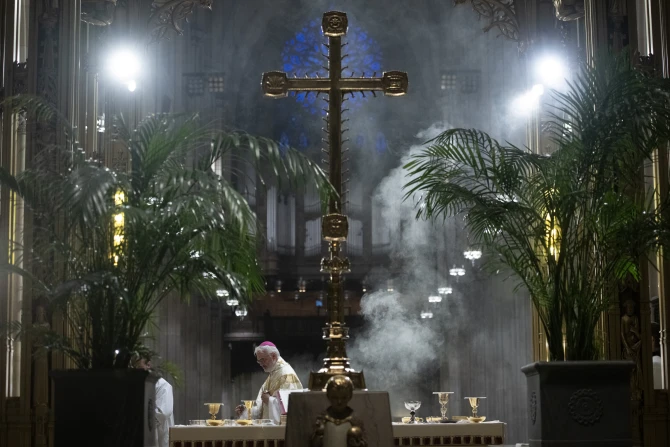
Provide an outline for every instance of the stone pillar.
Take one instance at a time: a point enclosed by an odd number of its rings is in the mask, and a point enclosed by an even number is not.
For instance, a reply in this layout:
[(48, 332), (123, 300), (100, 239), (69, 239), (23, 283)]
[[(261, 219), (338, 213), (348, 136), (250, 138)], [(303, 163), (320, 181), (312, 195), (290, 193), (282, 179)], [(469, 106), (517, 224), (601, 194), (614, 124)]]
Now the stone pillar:
[(608, 49), (608, 25), (607, 21), (608, 17), (607, 0), (584, 0), (584, 12), (587, 60), (592, 60), (599, 53)]

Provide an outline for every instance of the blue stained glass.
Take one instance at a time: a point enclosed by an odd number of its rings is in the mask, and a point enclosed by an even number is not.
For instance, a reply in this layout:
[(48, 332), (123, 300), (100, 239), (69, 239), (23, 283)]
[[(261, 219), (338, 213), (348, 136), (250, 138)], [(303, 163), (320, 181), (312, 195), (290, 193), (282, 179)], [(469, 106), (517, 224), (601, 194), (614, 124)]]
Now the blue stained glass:
[[(295, 34), (294, 38), (288, 40), (282, 52), (283, 69), (290, 75), (294, 73), (303, 76), (307, 73), (311, 78), (317, 74), (322, 77), (327, 76), (327, 71), (322, 67), (327, 66), (327, 60), (322, 56), (328, 51), (324, 45), (328, 40), (322, 35), (320, 21), (311, 20), (308, 25)], [(342, 41), (351, 43), (344, 48), (344, 53), (349, 55), (343, 60), (343, 65), (349, 67), (345, 70), (347, 75), (361, 76), (363, 72), (368, 76), (381, 71), (382, 61), (381, 46), (367, 32), (355, 24), (350, 18), (348, 32)], [(309, 114), (323, 113), (319, 107), (313, 107), (314, 95), (299, 94), (295, 96), (297, 102), (302, 104)], [(352, 98), (348, 96), (347, 108), (353, 110), (366, 100), (358, 93)]]
[[(281, 53), (283, 69), (291, 78), (295, 74), (302, 78), (307, 74), (310, 77), (326, 77), (328, 62), (324, 56), (328, 51), (326, 45), (328, 39), (321, 34), (321, 20), (311, 20), (307, 25), (295, 33), (294, 37), (287, 40)], [(323, 135), (320, 131), (318, 135), (306, 130), (303, 119), (314, 120), (313, 115), (327, 116), (326, 103), (322, 101), (327, 95), (317, 97), (315, 93), (297, 92), (288, 92), (300, 106), (296, 112), (294, 105), (287, 104), (288, 115), (280, 137), (280, 148), (283, 154), (291, 145), (301, 150), (307, 150), (312, 144), (317, 150)], [(379, 77), (382, 71), (382, 54), (380, 45), (367, 31), (362, 29), (349, 16), (349, 25), (347, 34), (343, 39), (343, 43), (350, 43), (343, 48), (343, 52), (346, 56), (343, 60), (343, 67), (347, 67), (343, 72), (343, 76), (372, 76), (374, 72)], [(370, 137), (360, 134), (355, 137), (352, 146), (362, 150), (374, 150), (378, 153), (387, 152), (387, 142), (382, 132), (375, 137)], [(353, 96), (346, 95), (344, 108), (354, 111), (372, 96), (368, 95), (364, 98), (358, 93)], [(312, 128), (311, 124), (306, 127)]]

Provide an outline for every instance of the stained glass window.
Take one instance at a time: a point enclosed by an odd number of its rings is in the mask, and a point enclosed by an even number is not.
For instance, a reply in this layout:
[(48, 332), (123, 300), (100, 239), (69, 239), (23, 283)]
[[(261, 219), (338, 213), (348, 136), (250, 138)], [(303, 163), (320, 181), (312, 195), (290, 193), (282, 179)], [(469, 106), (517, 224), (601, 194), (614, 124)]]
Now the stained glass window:
[[(327, 68), (326, 49), (327, 38), (321, 34), (321, 20), (312, 20), (286, 41), (281, 54), (282, 60), (282, 69), (290, 76), (296, 75), (301, 78), (318, 76), (323, 77), (328, 76)], [(281, 125), (278, 137), (283, 152), (288, 146), (303, 150), (315, 145), (320, 147), (323, 135), (315, 133), (314, 116), (324, 116), (327, 104), (323, 101), (328, 95), (321, 95), (317, 98), (316, 93), (295, 92), (290, 94), (301, 107), (296, 108), (290, 101), (282, 102), (281, 108), (289, 118)], [(343, 38), (343, 55), (347, 55), (343, 60), (343, 76), (382, 76), (382, 52), (379, 43), (366, 31), (355, 23), (355, 18), (350, 16), (347, 34)], [(380, 132), (377, 136), (373, 134), (368, 137), (358, 136), (352, 141), (354, 147), (362, 149), (374, 150), (379, 153), (387, 151), (386, 137)], [(346, 95), (343, 107), (353, 112), (370, 98), (369, 93), (364, 97), (358, 93), (353, 96)]]
[[(325, 46), (326, 38), (322, 35), (320, 21), (312, 20), (285, 43), (282, 53), (283, 71), (303, 77), (307, 75), (313, 77), (317, 74), (321, 77), (326, 77), (328, 73), (324, 67), (328, 65), (324, 54), (328, 53)], [(343, 75), (365, 76), (380, 75), (382, 68), (382, 56), (380, 44), (364, 30), (355, 24), (351, 19), (347, 34), (342, 41), (349, 44), (343, 48), (343, 55), (349, 55), (343, 59), (343, 67), (349, 67), (343, 70)], [(316, 93), (309, 93), (300, 92), (292, 95), (310, 114), (323, 114), (323, 102), (316, 98)], [(352, 109), (365, 100), (359, 93), (352, 97), (347, 95), (346, 107)]]

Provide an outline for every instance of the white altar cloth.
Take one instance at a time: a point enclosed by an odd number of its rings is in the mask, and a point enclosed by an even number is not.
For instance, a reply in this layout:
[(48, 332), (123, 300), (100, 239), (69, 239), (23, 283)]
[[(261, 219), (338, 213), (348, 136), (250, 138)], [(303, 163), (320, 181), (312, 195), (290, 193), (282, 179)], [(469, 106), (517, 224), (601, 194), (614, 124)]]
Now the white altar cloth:
[[(449, 446), (477, 446), (500, 445), (504, 444), (506, 424), (497, 421), (474, 424), (470, 423), (436, 424), (405, 424), (393, 423), (394, 446), (430, 446), (434, 447)], [(285, 426), (234, 426), (216, 427), (194, 426), (178, 426), (170, 428), (170, 447), (289, 447), (284, 445)]]

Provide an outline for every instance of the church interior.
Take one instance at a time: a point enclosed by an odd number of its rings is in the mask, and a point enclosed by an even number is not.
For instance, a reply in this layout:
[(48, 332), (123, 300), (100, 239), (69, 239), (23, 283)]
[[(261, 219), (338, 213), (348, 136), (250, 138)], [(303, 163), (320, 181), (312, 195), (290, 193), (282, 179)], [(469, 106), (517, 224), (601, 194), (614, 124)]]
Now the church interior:
[[(493, 257), (469, 225), (467, 212), (430, 218), (421, 215), (423, 193), (408, 194), (409, 163), (437, 137), (451, 129), (481, 129), (501, 143), (547, 158), (557, 147), (543, 116), (555, 110), (549, 91), (570, 88), (567, 81), (603, 53), (627, 55), (635, 69), (664, 86), (670, 75), (670, 6), (663, 0), (425, 0), (419, 1), (285, 0), (3, 0), (0, 38), (3, 69), (0, 142), (0, 246), (4, 253), (0, 277), (0, 447), (65, 447), (57, 408), (75, 408), (73, 396), (57, 389), (59, 370), (96, 370), (70, 356), (71, 345), (41, 343), (31, 333), (83, 339), (96, 336), (70, 324), (79, 300), (60, 308), (51, 305), (64, 295), (56, 286), (48, 293), (34, 288), (65, 272), (55, 250), (34, 265), (27, 255), (46, 238), (37, 231), (45, 222), (56, 232), (70, 231), (67, 213), (46, 217), (30, 210), (14, 177), (44, 165), (44, 154), (58, 145), (77, 150), (104, 172), (132, 173), (136, 165), (123, 143), (119, 116), (141, 139), (146, 117), (193, 117), (223, 135), (257, 135), (277, 155), (254, 163), (254, 139), (242, 154), (226, 153), (211, 164), (211, 172), (226, 181), (249, 214), (253, 266), (240, 267), (234, 255), (223, 262), (236, 278), (246, 272), (258, 283), (245, 290), (233, 281), (210, 290), (169, 282), (170, 291), (151, 307), (136, 337), (173, 393), (173, 421), (165, 444), (144, 436), (136, 443), (115, 444), (111, 440), (67, 441), (67, 445), (120, 445), (174, 447), (289, 446), (289, 430), (312, 429), (314, 418), (288, 417), (286, 438), (226, 438), (224, 425), (214, 437), (180, 438), (178, 429), (216, 418), (235, 424), (238, 403), (265, 394), (267, 373), (257, 349), (270, 340), (306, 390), (321, 392), (317, 371), (352, 370), (354, 412), (363, 413), (361, 389), (389, 393), (365, 415), (368, 443), (322, 437), (322, 445), (384, 445), (366, 419), (390, 414), (382, 423), (394, 428), (395, 445), (670, 446), (670, 293), (670, 265), (661, 248), (639, 259), (641, 275), (605, 289), (610, 301), (596, 316), (593, 358), (565, 357), (588, 365), (581, 376), (591, 376), (593, 362), (624, 367), (625, 398), (617, 408), (601, 383), (580, 386), (566, 401), (532, 387), (559, 380), (550, 375), (535, 382), (525, 365), (558, 363), (534, 295), (518, 281), (514, 270), (490, 266)], [(342, 94), (342, 122), (332, 123), (334, 86), (332, 69), (339, 35), (343, 41), (341, 78), (380, 78), (376, 91)], [(292, 156), (334, 181), (339, 198), (324, 199), (324, 184), (285, 182), (271, 171)], [(653, 185), (662, 201), (668, 197), (668, 140), (658, 139), (651, 160), (637, 167), (641, 180)], [(573, 415), (578, 443), (536, 431), (560, 412)], [(189, 133), (193, 140), (182, 166), (195, 166), (211, 143)], [(344, 31), (325, 31), (328, 11), (346, 12)], [(587, 431), (618, 422), (622, 432), (589, 441)], [(389, 91), (386, 74), (407, 73), (403, 94)], [(421, 401), (415, 415), (423, 421), (414, 427), (406, 421), (413, 401)], [(51, 157), (49, 167), (60, 176), (68, 162)], [(449, 391), (448, 425), (437, 395)], [(309, 86), (328, 85), (319, 94), (296, 87), (303, 78)], [(111, 360), (127, 355), (123, 369), (137, 356), (134, 345)], [(262, 75), (287, 72), (277, 88)], [(42, 107), (55, 110), (47, 124), (39, 123)], [(475, 431), (447, 436), (438, 431), (473, 427)], [(145, 416), (144, 385), (140, 384), (139, 419)], [(115, 222), (134, 220), (130, 207)], [(115, 273), (125, 252), (117, 251), (112, 269)], [(110, 224), (115, 246), (124, 237)], [(53, 123), (61, 119), (71, 124), (65, 131)], [(41, 178), (29, 176), (27, 186), (37, 186)], [(418, 431), (396, 436), (405, 425)], [(85, 286), (67, 296), (86, 296)], [(168, 249), (157, 262), (177, 255)], [(211, 402), (222, 404), (211, 415)]]

